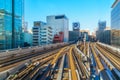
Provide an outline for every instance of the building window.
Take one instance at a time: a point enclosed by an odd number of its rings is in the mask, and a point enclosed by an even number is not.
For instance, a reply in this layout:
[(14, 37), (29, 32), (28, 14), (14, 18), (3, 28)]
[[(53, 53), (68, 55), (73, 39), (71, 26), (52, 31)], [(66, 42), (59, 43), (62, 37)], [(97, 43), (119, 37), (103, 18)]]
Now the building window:
[(63, 15), (61, 16), (55, 16), (55, 19), (61, 19), (66, 17)]

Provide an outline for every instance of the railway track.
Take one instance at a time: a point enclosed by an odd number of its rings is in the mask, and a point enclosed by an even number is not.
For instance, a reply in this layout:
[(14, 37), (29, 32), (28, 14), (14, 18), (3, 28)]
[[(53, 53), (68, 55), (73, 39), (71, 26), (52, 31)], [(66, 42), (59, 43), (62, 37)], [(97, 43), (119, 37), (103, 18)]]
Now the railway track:
[[(0, 58), (0, 68), (5, 66), (13, 64), (17, 62), (23, 61), (34, 57), (37, 56), (41, 55), (42, 54), (56, 50), (58, 50), (63, 47), (68, 45), (60, 44), (62, 45), (58, 44), (60, 45), (47, 46), (43, 47), (37, 47), (34, 49), (35, 48), (31, 48), (29, 52), (27, 49), (27, 52), (23, 51), (20, 51), (19, 54), (18, 54), (14, 52), (14, 53), (9, 55), (7, 54), (9, 56), (2, 56), (2, 58)], [(20, 52), (21, 52), (21, 53), (20, 54)], [(23, 52), (25, 53), (22, 53)], [(0, 57), (1, 57), (1, 56), (0, 55)]]
[[(109, 55), (112, 53), (109, 53), (100, 47), (99, 46), (95, 46), (96, 49), (100, 55), (100, 56), (105, 64), (106, 64), (111, 73), (111, 75), (114, 79), (119, 80), (120, 78), (120, 71), (117, 67), (117, 65), (116, 67), (117, 64), (113, 61), (116, 59), (114, 57)], [(114, 60), (112, 60), (113, 58), (114, 58)], [(116, 65), (113, 65), (115, 64), (116, 64)], [(119, 66), (120, 65), (118, 65), (118, 66)], [(112, 57), (112, 58), (111, 58), (111, 57)]]
[(95, 44), (97, 45), (110, 53), (115, 56), (119, 58), (120, 58), (120, 53), (117, 51), (115, 51), (108, 47), (101, 45), (97, 43)]
[[(106, 51), (104, 49), (100, 47), (105, 52), (103, 52), (99, 51), (98, 46), (99, 48), (99, 46), (94, 43), (90, 43), (90, 46), (89, 45), (89, 44), (86, 44), (85, 50), (83, 50), (84, 48), (82, 47), (84, 47), (82, 43), (81, 48), (79, 45), (80, 50), (86, 55), (87, 58), (88, 56), (88, 60), (87, 61), (91, 64), (89, 65), (91, 69), (90, 72), (91, 70), (90, 75), (91, 78), (90, 79), (94, 78), (92, 79), (98, 79), (113, 80), (118, 80), (119, 79), (119, 75), (120, 75), (119, 71), (115, 70), (116, 66), (114, 68), (114, 74), (112, 71), (109, 67), (110, 66), (108, 62), (107, 64), (105, 61), (107, 58), (105, 57), (109, 55), (104, 56), (106, 55), (102, 55), (101, 57), (101, 54), (108, 54), (106, 53), (105, 53), (107, 50)], [(86, 67), (85, 62), (82, 61), (82, 59), (79, 60), (80, 61), (81, 60), (80, 64), (83, 62), (83, 63)], [(114, 55), (113, 58), (116, 58), (114, 56), (116, 55)], [(112, 56), (108, 59), (111, 59), (112, 60), (111, 58)], [(118, 60), (119, 59), (115, 59), (113, 60)], [(83, 67), (82, 65), (82, 70), (84, 67), (84, 66)], [(75, 56), (78, 57), (78, 56), (79, 55)], [(77, 61), (78, 60), (75, 61), (76, 63)], [(79, 69), (78, 69), (79, 71), (81, 70)], [(83, 72), (85, 71), (80, 71)], [(88, 45), (89, 47), (87, 47)], [(86, 54), (87, 52), (87, 56)], [(114, 62), (116, 61), (112, 61)], [(89, 60), (91, 61), (88, 61)], [(85, 74), (86, 76), (86, 73)]]
[[(49, 49), (48, 51), (46, 51), (39, 53), (31, 53), (30, 56), (26, 56), (22, 58), (14, 57), (9, 59), (12, 59), (10, 60), (8, 59), (7, 61), (7, 58), (4, 60), (5, 59), (1, 60), (2, 62), (0, 65), (0, 72), (7, 70), (19, 65), (27, 62), (31, 62), (31, 61), (40, 57), (48, 55), (46, 56), (48, 57), (53, 54), (54, 54), (59, 51), (59, 49), (55, 49), (57, 50), (51, 51), (49, 53)], [(23, 56), (23, 55), (22, 54), (22, 56)], [(8, 60), (9, 60), (9, 61), (8, 62)]]
[(39, 59), (34, 60), (31, 64), (21, 71), (16, 74), (15, 75), (15, 76), (9, 78), (8, 80), (14, 80), (18, 79), (23, 80), (28, 80), (32, 79), (32, 78), (34, 75), (35, 74), (43, 67), (40, 66), (44, 66), (44, 65), (49, 63), (54, 57), (56, 54), (53, 55), (53, 53), (50, 57), (46, 56), (43, 57)]
[[(81, 80), (79, 79), (83, 80), (82, 79), (86, 80), (89, 79), (89, 74), (87, 73), (87, 69), (86, 69), (84, 64), (81, 64), (81, 62), (79, 62), (80, 58), (79, 60), (77, 56), (80, 54), (76, 55), (74, 51), (73, 52), (74, 47), (72, 46), (70, 47), (64, 48), (60, 50), (50, 64), (50, 65), (47, 71), (43, 73), (40, 77), (37, 78), (40, 80), (48, 80), (46, 79), (51, 80)], [(86, 76), (84, 76), (79, 72), (81, 72)], [(78, 71), (78, 69), (80, 69), (83, 71)]]
[[(113, 80), (119, 80), (120, 78), (120, 69), (119, 58), (115, 55), (114, 54), (116, 53), (109, 53), (111, 52), (107, 50), (109, 49), (103, 49), (102, 46), (98, 45), (94, 43), (86, 43), (84, 47), (84, 44), (76, 45), (78, 46), (74, 45), (67, 46), (49, 53), (41, 54), (38, 55), (28, 59), (26, 60), (30, 60), (30, 64), (28, 64), (24, 66), (15, 73), (11, 75), (6, 79), (8, 80), (90, 80), (94, 79)], [(0, 70), (5, 69), (4, 67), (6, 67), (10, 64), (12, 64), (14, 66), (15, 66), (19, 64), (25, 63), (26, 59), (22, 58), (24, 60), (19, 61), (19, 59), (18, 57), (18, 61), (15, 62), (15, 59), (14, 57), (12, 61), (12, 59), (10, 60), (11, 61), (5, 60), (9, 62), (7, 63), (2, 66), (3, 63), (1, 61), (1, 66)], [(87, 57), (87, 58), (85, 61), (84, 58)], [(32, 52), (30, 55), (33, 54)], [(16, 65), (13, 64), (17, 63), (16, 64)], [(83, 55), (84, 53), (84, 57)], [(22, 54), (21, 56), (23, 56)], [(13, 60), (14, 62), (12, 62)], [(79, 50), (81, 51), (78, 51)], [(10, 62), (12, 63), (9, 63)]]
[(105, 53), (103, 55), (107, 58), (108, 58), (111, 63), (119, 70), (120, 70), (120, 64), (119, 61), (120, 63), (120, 58), (119, 58), (114, 55), (113, 54), (113, 53), (108, 52), (110, 51), (105, 50), (97, 45), (96, 46), (101, 53)]
[(37, 79), (42, 80), (50, 79), (54, 79), (55, 78), (56, 80), (57, 76), (56, 76), (58, 72), (58, 67), (60, 67), (61, 60), (63, 55), (64, 55), (64, 51), (66, 48), (67, 47), (63, 48), (56, 54), (56, 55), (52, 61), (49, 65), (49, 68), (48, 66), (47, 71), (43, 72), (43, 74), (41, 76), (37, 77)]
[(73, 53), (75, 54), (73, 54), (76, 65), (79, 75), (80, 78), (78, 79), (85, 80), (89, 80), (89, 77), (90, 75), (82, 61), (81, 56), (78, 54), (73, 50)]
[[(41, 55), (45, 53), (49, 52), (49, 49), (48, 51), (44, 51), (39, 53), (35, 53), (25, 54), (18, 56), (14, 56), (16, 57), (12, 56), (11, 58), (4, 59), (0, 61), (0, 68), (8, 65), (11, 64), (22, 61), (29, 59), (33, 57)], [(50, 51), (51, 51), (51, 50), (50, 49)]]
[[(95, 61), (97, 65), (96, 64), (97, 69), (95, 70), (97, 70), (97, 74), (98, 74), (100, 79), (111, 80), (115, 80), (115, 79), (113, 75), (111, 72), (107, 67), (107, 65), (105, 65), (104, 61), (103, 63), (103, 60), (95, 49), (94, 45), (92, 43), (91, 45), (91, 49), (95, 59)], [(112, 75), (113, 77), (111, 77)]]

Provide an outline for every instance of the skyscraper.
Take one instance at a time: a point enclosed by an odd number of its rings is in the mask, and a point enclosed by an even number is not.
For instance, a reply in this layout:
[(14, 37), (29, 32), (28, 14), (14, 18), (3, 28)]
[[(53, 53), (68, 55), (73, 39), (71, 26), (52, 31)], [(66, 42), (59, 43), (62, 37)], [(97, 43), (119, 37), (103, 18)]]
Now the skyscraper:
[(113, 3), (112, 8), (113, 8), (111, 12), (111, 29), (119, 29), (120, 31), (120, 0), (117, 0)]
[(116, 0), (113, 4), (112, 6), (111, 17), (111, 30), (112, 28), (111, 33), (111, 44), (115, 46), (120, 46), (120, 0)]
[(103, 38), (101, 34), (103, 33), (106, 28), (106, 21), (99, 21), (98, 24), (98, 30), (96, 32), (96, 39), (101, 42), (103, 42)]
[(99, 21), (98, 24), (98, 28), (99, 32), (100, 30), (104, 30), (106, 27), (106, 21)]
[(53, 30), (53, 35), (57, 34), (60, 35), (58, 34), (62, 32), (64, 36), (62, 37), (64, 37), (63, 40), (64, 42), (68, 42), (69, 37), (68, 39), (68, 32), (69, 34), (68, 29), (68, 18), (64, 15), (54, 15), (52, 16), (47, 16), (47, 24), (51, 26)]
[(21, 39), (22, 41), (22, 23), (23, 13), (24, 7), (23, 0), (0, 0), (0, 49), (7, 49), (16, 48), (22, 46), (23, 41), (22, 43)]

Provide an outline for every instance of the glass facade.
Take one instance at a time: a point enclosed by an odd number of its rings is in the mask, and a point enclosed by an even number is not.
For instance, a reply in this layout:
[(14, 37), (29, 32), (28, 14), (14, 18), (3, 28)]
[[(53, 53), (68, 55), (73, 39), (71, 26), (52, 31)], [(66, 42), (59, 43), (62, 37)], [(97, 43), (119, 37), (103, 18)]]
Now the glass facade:
[(106, 21), (99, 21), (98, 26), (98, 30), (104, 30), (106, 27)]
[(0, 0), (0, 5), (1, 3), (0, 8), (0, 49), (7, 49), (16, 48), (20, 46), (22, 46), (23, 42), (21, 41), (22, 39), (21, 40), (22, 36), (22, 25), (23, 9), (23, 0)]
[(114, 29), (120, 29), (120, 0), (116, 5), (116, 7), (115, 5), (111, 13), (111, 28)]

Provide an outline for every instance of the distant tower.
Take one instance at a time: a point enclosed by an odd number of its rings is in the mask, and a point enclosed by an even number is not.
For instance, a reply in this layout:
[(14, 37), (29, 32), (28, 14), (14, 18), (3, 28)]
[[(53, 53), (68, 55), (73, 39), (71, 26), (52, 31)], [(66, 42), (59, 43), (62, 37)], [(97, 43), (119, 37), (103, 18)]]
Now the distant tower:
[(104, 30), (106, 27), (106, 21), (99, 21), (98, 24), (98, 30)]
[(73, 26), (73, 31), (80, 31), (80, 23), (78, 22), (74, 22), (72, 26)]

